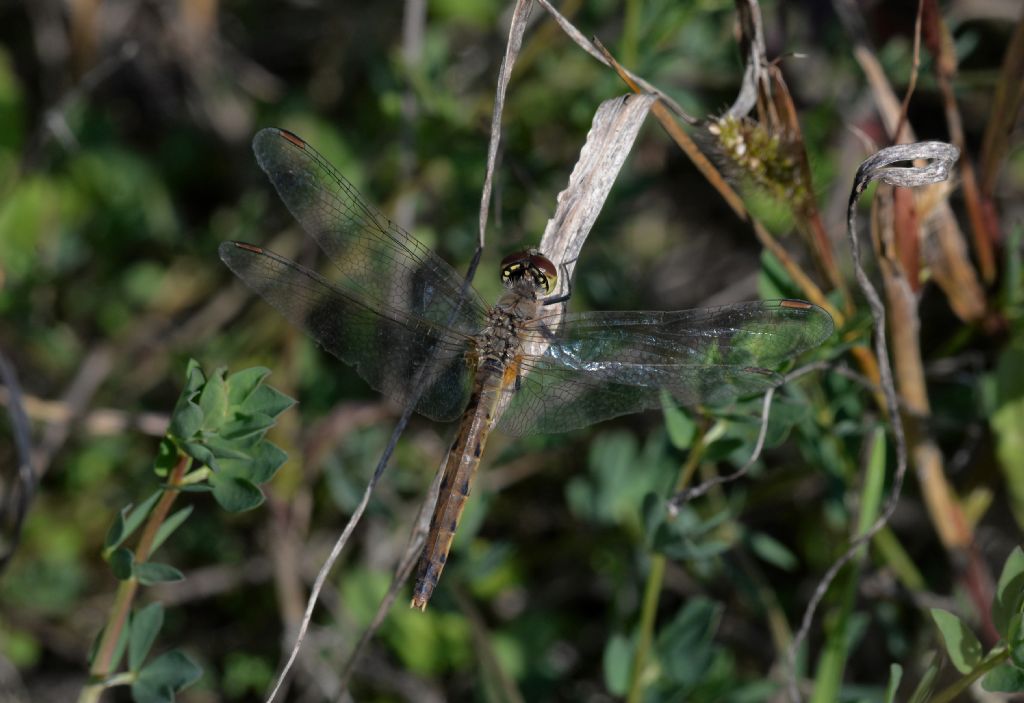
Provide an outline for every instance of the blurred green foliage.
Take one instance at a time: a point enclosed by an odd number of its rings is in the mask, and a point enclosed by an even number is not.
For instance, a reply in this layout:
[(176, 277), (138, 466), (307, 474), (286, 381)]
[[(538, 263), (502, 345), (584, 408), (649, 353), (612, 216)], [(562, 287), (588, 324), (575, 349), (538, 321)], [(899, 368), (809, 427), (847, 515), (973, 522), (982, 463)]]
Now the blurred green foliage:
[[(509, 5), (490, 1), (429, 3), (417, 58), (405, 63), (400, 3), (262, 3), (209, 3), (216, 17), (146, 6), (85, 21), (71, 2), (58, 18), (19, 3), (0, 7), (0, 349), (20, 374), (37, 442), (52, 448), (16, 554), (0, 577), (0, 655), (16, 664), (30, 701), (69, 701), (84, 682), (88, 652), (117, 585), (100, 558), (111, 517), (152, 490), (151, 463), (178, 395), (180, 371), (191, 356), (208, 366), (273, 368), (275, 385), (301, 402), (269, 435), (291, 457), (268, 486), (265, 506), (227, 518), (205, 494), (160, 557), (186, 575), (186, 582), (153, 587), (153, 600), (167, 604), (156, 656), (177, 645), (203, 666), (205, 677), (179, 698), (193, 702), (262, 700), (300, 615), (306, 590), (372, 471), (399, 411), (235, 283), (215, 254), (225, 239), (249, 240), (315, 266), (315, 248), (292, 221), (253, 160), (248, 141), (260, 126), (280, 126), (300, 134), (403, 226), (463, 271), (473, 251), (495, 80), (504, 45)], [(757, 434), (758, 399), (714, 420), (670, 409), (561, 436), (493, 440), (438, 593), (425, 615), (395, 607), (355, 669), (351, 692), (355, 700), (607, 700), (630, 691), (641, 609), (653, 563), (664, 563), (643, 701), (766, 701), (780, 694), (783, 649), (818, 578), (843, 551), (858, 523), (865, 449), (883, 421), (864, 387), (844, 375), (807, 376), (776, 397), (766, 451), (745, 481), (709, 492), (670, 520), (664, 506), (697, 439), (707, 444), (693, 483), (745, 464)], [(612, 192), (578, 265), (571, 309), (678, 309), (715, 301), (799, 295), (790, 280), (659, 129), (647, 127)], [(931, 426), (957, 491), (981, 506), (983, 560), (995, 574), (1018, 542), (1024, 513), (1020, 365), (1024, 339), (1019, 226), (1003, 242), (1000, 287), (989, 295), (1005, 324), (996, 334), (962, 324), (931, 286), (922, 294), (922, 345), (930, 372)], [(941, 596), (990, 652), (989, 632), (968, 617), (964, 588), (925, 514), (924, 499), (911, 479), (886, 546), (877, 542), (830, 594), (802, 659), (801, 675), (812, 681), (826, 638), (839, 638), (845, 651), (835, 682), (843, 701), (907, 700), (912, 690), (941, 690), (957, 677), (955, 666), (928, 668), (926, 653), (944, 648), (923, 603)], [(536, 7), (510, 87), (487, 247), (476, 284), (486, 299), (500, 291), (495, 266), (505, 253), (536, 242), (575, 161), (598, 102), (626, 91), (616, 76), (572, 45)], [(451, 429), (413, 420), (317, 611), (293, 695), (326, 696), (388, 584)], [(806, 52), (781, 64), (798, 106), (819, 204), (837, 240), (850, 177), (864, 151), (850, 126), (880, 138), (852, 45), (827, 5), (765, 3), (770, 56)], [(731, 2), (598, 2), (561, 4), (575, 24), (697, 116), (733, 103), (742, 73)], [(1008, 20), (965, 15), (952, 27), (962, 70), (957, 86), (969, 145), (979, 144), (1011, 26)], [(883, 67), (898, 90), (910, 76), (914, 3), (884, 3), (868, 18)], [(926, 51), (909, 117), (921, 137), (947, 137), (942, 107)], [(778, 235), (793, 229), (789, 206), (739, 181), (750, 210)], [(1010, 153), (998, 193), (1006, 222), (1019, 206), (1024, 164), (1018, 144)], [(862, 309), (830, 341), (821, 358), (842, 359), (866, 337), (870, 319)], [(0, 422), (0, 467), (16, 466), (10, 426)], [(992, 674), (1017, 686), (1015, 659)]]

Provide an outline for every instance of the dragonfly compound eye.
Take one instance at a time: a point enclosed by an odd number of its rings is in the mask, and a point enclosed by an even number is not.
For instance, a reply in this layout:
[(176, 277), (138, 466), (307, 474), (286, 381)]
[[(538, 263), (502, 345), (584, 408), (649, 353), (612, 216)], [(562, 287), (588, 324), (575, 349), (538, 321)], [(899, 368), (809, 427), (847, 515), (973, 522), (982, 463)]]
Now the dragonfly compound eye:
[(510, 288), (515, 287), (519, 281), (527, 280), (537, 289), (546, 294), (553, 290), (557, 277), (557, 269), (551, 261), (542, 255), (535, 248), (511, 254), (503, 259), (501, 263), (501, 278), (504, 286)]

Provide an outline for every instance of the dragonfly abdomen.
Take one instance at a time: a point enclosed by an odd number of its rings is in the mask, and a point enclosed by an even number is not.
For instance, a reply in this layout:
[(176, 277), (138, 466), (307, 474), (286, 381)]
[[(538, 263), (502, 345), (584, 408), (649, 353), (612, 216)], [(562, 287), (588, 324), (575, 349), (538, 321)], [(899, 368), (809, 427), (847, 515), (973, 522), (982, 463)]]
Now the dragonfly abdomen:
[(486, 361), (482, 365), (470, 401), (464, 413), (453, 443), (449, 451), (425, 546), (419, 561), (411, 606), (424, 611), (444, 568), (466, 501), (469, 497), (486, 440), (494, 423), (502, 377), (502, 371)]

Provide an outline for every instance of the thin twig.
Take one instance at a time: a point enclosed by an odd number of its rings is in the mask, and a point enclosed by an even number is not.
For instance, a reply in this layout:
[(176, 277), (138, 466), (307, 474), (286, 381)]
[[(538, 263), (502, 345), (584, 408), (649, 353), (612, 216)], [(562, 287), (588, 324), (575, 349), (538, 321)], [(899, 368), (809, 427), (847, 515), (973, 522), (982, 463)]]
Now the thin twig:
[(818, 361), (805, 365), (786, 374), (783, 381), (777, 386), (769, 388), (765, 393), (762, 404), (760, 429), (757, 440), (749, 458), (744, 465), (732, 473), (707, 480), (693, 487), (678, 492), (668, 501), (667, 508), (671, 515), (676, 515), (683, 504), (704, 495), (716, 486), (731, 482), (743, 477), (760, 457), (765, 443), (770, 415), (770, 408), (775, 392), (779, 386), (814, 371), (828, 369), (832, 365), (827, 361)]

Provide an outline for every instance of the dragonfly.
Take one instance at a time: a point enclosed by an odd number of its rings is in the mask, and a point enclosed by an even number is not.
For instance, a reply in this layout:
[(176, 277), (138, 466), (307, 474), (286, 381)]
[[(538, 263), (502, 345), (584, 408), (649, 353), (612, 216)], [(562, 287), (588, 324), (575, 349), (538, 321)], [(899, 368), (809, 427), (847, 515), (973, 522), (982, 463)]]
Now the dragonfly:
[(257, 133), (252, 144), (257, 160), (290, 211), (332, 264), (329, 277), (261, 247), (243, 242), (222, 242), (219, 258), (246, 284), (327, 351), (352, 367), (372, 388), (437, 422), (460, 421), (445, 461), (439, 493), (418, 565), (411, 606), (424, 611), (438, 583), (492, 428), (513, 436), (568, 431), (627, 414), (660, 407), (665, 392), (683, 406), (718, 405), (762, 393), (783, 381), (775, 369), (799, 353), (821, 344), (834, 330), (828, 312), (806, 301), (787, 299), (749, 302), (702, 310), (565, 312), (566, 294), (558, 294), (559, 267), (535, 248), (513, 253), (500, 262), (500, 275), (505, 293), (490, 307), (453, 267), (366, 202), (351, 183), (305, 141), (284, 129), (266, 128)]

